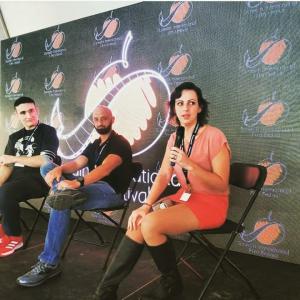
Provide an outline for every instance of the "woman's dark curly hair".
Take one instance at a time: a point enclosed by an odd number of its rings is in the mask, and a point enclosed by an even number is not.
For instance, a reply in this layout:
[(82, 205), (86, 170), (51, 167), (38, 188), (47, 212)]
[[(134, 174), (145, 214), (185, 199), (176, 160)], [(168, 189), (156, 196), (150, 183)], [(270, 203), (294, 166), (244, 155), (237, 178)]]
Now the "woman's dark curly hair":
[(175, 88), (171, 95), (169, 104), (170, 110), (170, 122), (173, 123), (177, 123), (177, 125), (180, 125), (180, 122), (176, 115), (175, 108), (175, 100), (181, 97), (183, 89), (184, 90), (193, 90), (197, 94), (198, 102), (198, 103), (201, 108), (201, 112), (199, 113), (198, 114), (197, 119), (201, 126), (208, 123), (209, 113), (208, 108), (208, 104), (209, 102), (205, 99), (203, 98), (201, 89), (193, 83), (191, 82), (184, 82)]

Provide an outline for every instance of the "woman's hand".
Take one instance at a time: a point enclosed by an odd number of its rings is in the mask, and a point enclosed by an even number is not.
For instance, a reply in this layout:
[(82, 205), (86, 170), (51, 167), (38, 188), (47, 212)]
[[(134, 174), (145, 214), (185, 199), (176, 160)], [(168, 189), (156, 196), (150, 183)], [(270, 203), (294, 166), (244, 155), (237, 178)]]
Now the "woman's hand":
[(52, 170), (47, 173), (45, 177), (45, 180), (48, 185), (48, 186), (52, 187), (53, 181), (55, 178), (58, 183), (61, 178), (62, 174), (62, 170), (60, 166), (59, 166), (57, 167), (56, 167)]
[(144, 217), (148, 214), (150, 210), (150, 206), (148, 206), (144, 205), (135, 210), (133, 210), (128, 220), (128, 230), (137, 230), (137, 229), (140, 225)]
[(60, 182), (59, 182), (57, 186), (58, 191), (59, 190), (68, 189), (78, 189), (80, 187), (80, 183), (76, 180), (64, 180)]
[(188, 157), (184, 151), (176, 147), (172, 147), (170, 151), (170, 158), (169, 156), (170, 162), (176, 163), (181, 167), (188, 170), (189, 168), (190, 159)]

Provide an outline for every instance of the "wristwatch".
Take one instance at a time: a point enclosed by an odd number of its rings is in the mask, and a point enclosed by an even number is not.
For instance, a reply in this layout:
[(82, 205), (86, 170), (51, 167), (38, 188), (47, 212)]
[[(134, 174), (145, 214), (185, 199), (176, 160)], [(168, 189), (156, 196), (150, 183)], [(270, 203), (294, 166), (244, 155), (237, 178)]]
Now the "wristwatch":
[(80, 183), (80, 187), (84, 186), (84, 177), (80, 176), (75, 179)]

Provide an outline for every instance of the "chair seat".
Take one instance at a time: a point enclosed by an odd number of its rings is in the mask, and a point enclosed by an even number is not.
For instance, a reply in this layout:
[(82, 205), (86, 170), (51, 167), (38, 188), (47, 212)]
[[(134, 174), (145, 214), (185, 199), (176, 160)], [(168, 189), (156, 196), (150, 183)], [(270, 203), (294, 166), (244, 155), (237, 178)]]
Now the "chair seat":
[[(235, 222), (229, 219), (227, 219), (224, 224), (220, 227), (212, 229), (199, 230), (195, 231), (196, 233), (199, 232), (202, 234), (222, 234), (231, 233), (237, 229), (238, 223)], [(240, 233), (244, 230), (244, 226), (243, 225), (239, 227), (238, 232), (239, 233)]]
[(102, 212), (111, 211), (120, 210), (126, 208), (127, 205), (125, 201), (125, 204), (121, 205), (111, 208), (112, 207), (108, 208), (104, 208), (88, 209), (87, 211), (97, 212), (102, 211)]

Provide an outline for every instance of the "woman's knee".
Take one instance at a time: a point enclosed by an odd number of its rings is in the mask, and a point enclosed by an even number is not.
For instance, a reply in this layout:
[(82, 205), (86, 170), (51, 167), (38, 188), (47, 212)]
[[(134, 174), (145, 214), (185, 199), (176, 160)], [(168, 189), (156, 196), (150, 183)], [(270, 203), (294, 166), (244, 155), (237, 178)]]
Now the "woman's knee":
[(51, 162), (47, 162), (41, 166), (40, 169), (40, 175), (41, 173), (42, 177), (45, 177), (47, 174), (49, 172), (54, 169), (54, 168), (58, 166), (59, 165), (54, 164), (56, 163)]
[(126, 232), (126, 236), (135, 241), (135, 242), (142, 243), (144, 242), (144, 239), (141, 231), (141, 227), (140, 226), (135, 230), (127, 230)]
[(148, 234), (153, 234), (161, 232), (160, 231), (160, 222), (158, 218), (153, 214), (149, 214), (144, 217), (142, 222), (141, 225), (141, 232), (144, 237), (150, 235)]

